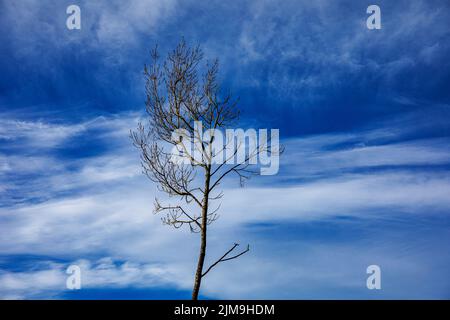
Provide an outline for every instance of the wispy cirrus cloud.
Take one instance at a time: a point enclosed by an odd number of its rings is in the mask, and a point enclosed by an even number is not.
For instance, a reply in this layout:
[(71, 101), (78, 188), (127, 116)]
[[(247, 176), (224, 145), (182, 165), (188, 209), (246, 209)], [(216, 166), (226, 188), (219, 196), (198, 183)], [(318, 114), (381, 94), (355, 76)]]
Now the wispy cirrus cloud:
[[(114, 289), (131, 287), (140, 288), (159, 286), (166, 286), (177, 287), (176, 273), (172, 273), (168, 268), (157, 264), (137, 264), (132, 262), (122, 261), (115, 261), (110, 257), (105, 257), (94, 261), (84, 260), (71, 261), (69, 265), (77, 265), (80, 269), (80, 278), (84, 290), (101, 287)], [(13, 272), (0, 270), (0, 297), (3, 299), (28, 299), (57, 298), (62, 292), (69, 293), (71, 292), (66, 286), (68, 263), (55, 262), (51, 261), (41, 261), (37, 270), (33, 270), (21, 272)]]
[[(395, 267), (395, 253), (391, 240), (385, 240), (385, 248), (350, 259), (353, 251), (362, 250), (366, 236), (359, 239), (363, 243), (331, 244), (326, 241), (321, 248), (315, 243), (303, 244), (301, 260), (295, 248), (284, 257), (289, 261), (287, 273), (276, 277), (277, 281), (262, 281), (266, 276), (283, 267), (283, 259), (279, 262), (268, 262), (275, 257), (261, 248), (269, 246), (271, 252), (284, 251), (302, 238), (302, 233), (293, 233), (290, 239), (282, 239), (275, 245), (260, 235), (278, 229), (290, 231), (288, 225), (297, 225), (299, 230), (310, 224), (327, 222), (339, 229), (342, 224), (339, 220), (343, 217), (363, 226), (373, 223), (382, 226), (390, 221), (440, 219), (450, 208), (448, 197), (450, 178), (446, 169), (439, 169), (450, 161), (445, 139), (413, 140), (406, 143), (396, 143), (397, 137), (408, 131), (387, 128), (374, 130), (304, 137), (285, 141), (286, 152), (283, 156), (280, 177), (261, 177), (250, 182), (244, 190), (236, 188), (237, 184), (230, 180), (224, 184), (225, 193), (219, 223), (212, 227), (210, 261), (230, 242), (252, 243), (252, 255), (238, 263), (223, 267), (205, 286), (205, 293), (214, 297), (259, 297), (272, 297), (270, 288), (286, 284), (285, 297), (303, 296), (307, 293), (292, 284), (297, 281), (317, 290), (320, 298), (319, 288), (348, 288), (347, 294), (351, 297), (362, 292), (363, 275), (357, 275), (357, 269), (369, 261), (371, 256), (394, 268), (394, 272), (401, 273), (401, 267)], [(121, 275), (117, 265), (109, 273), (97, 274), (86, 284), (92, 288), (106, 288), (116, 285), (105, 279), (106, 275), (119, 286), (137, 286), (140, 278), (145, 288), (170, 285), (159, 278), (170, 272), (173, 286), (188, 291), (191, 285), (189, 279), (194, 266), (190, 258), (196, 251), (196, 240), (189, 232), (177, 232), (170, 230), (151, 214), (153, 199), (158, 193), (139, 172), (138, 159), (126, 135), (118, 134), (135, 123), (135, 116), (116, 121), (115, 117), (88, 121), (87, 127), (94, 127), (105, 140), (116, 147), (78, 161), (78, 166), (69, 169), (67, 159), (48, 155), (54, 163), (45, 180), (30, 184), (28, 192), (40, 194), (40, 200), (34, 203), (25, 200), (17, 203), (9, 203), (0, 210), (0, 252), (4, 255), (22, 255), (31, 252), (42, 257), (64, 257), (67, 263), (39, 272), (24, 270), (18, 273), (4, 270), (1, 280), (8, 284), (2, 294), (6, 298), (36, 292), (36, 295), (57, 297), (65, 280), (63, 270), (70, 261), (97, 259), (106, 256), (126, 261), (135, 266), (131, 275)], [(430, 265), (421, 260), (423, 253), (403, 258), (402, 267), (411, 263), (422, 266), (420, 270), (410, 272), (423, 278)], [(329, 250), (341, 252), (327, 262), (340, 267), (332, 273), (324, 263)], [(147, 281), (146, 264), (160, 266), (161, 270)], [(246, 277), (253, 282), (247, 286), (236, 286), (228, 280), (245, 281), (239, 277)], [(408, 167), (420, 164), (436, 167), (436, 172)], [(395, 171), (376, 171), (373, 167), (394, 166)], [(44, 162), (36, 171), (45, 171), (49, 163)], [(35, 277), (35, 285), (27, 287), (25, 282)], [(58, 143), (64, 146), (71, 138), (67, 136)], [(21, 154), (14, 154), (15, 162), (20, 162)], [(387, 295), (395, 297), (400, 294), (400, 290)], [(46, 152), (44, 148), (37, 148), (35, 153)], [(370, 168), (366, 171), (351, 171), (361, 168)], [(252, 267), (256, 264), (260, 266), (257, 271)], [(183, 250), (178, 249), (183, 242)], [(383, 255), (383, 250), (391, 253)]]
[[(234, 242), (251, 243), (251, 252), (240, 260), (220, 267), (216, 273), (209, 274), (203, 289), (208, 296), (222, 298), (448, 298), (449, 287), (439, 274), (447, 272), (450, 259), (447, 253), (450, 179), (448, 89), (448, 5), (447, 1), (381, 1), (383, 28), (376, 33), (365, 29), (366, 5), (347, 1), (245, 1), (240, 3), (175, 1), (80, 1), (83, 22), (79, 33), (65, 29), (66, 4), (41, 1), (1, 2), (0, 26), (9, 32), (2, 33), (0, 93), (0, 255), (9, 259), (0, 259), (0, 296), (4, 298), (50, 297), (63, 298), (67, 264), (76, 262), (84, 266), (89, 278), (85, 286), (98, 289), (165, 286), (190, 290), (198, 242), (188, 231), (169, 231), (151, 212), (156, 190), (140, 173), (138, 156), (127, 137), (140, 115), (132, 112), (144, 99), (141, 71), (149, 49), (158, 42), (163, 52), (184, 35), (190, 43), (200, 42), (208, 58), (220, 57), (224, 84), (241, 97), (242, 123), (279, 128), (287, 151), (282, 156), (279, 176), (256, 178), (242, 191), (232, 179), (223, 182), (225, 193), (219, 222), (211, 226), (207, 259), (211, 262)], [(365, 267), (376, 262), (383, 267), (383, 292), (368, 292), (365, 286)], [(30, 253), (35, 254), (28, 264), (21, 264)]]

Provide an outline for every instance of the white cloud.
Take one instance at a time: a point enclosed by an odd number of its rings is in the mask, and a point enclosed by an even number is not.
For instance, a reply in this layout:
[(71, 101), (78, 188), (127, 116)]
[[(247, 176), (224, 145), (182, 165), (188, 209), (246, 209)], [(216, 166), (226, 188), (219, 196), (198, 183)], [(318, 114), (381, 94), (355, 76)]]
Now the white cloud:
[[(129, 130), (135, 127), (138, 120), (138, 115), (134, 113), (113, 117), (99, 117), (76, 124), (60, 124), (14, 120), (9, 116), (5, 116), (2, 121), (8, 125), (3, 126), (4, 141), (8, 147), (4, 153), (0, 153), (0, 176), (4, 181), (0, 190), (0, 195), (7, 197), (8, 192), (14, 193), (19, 191), (23, 198), (43, 198), (72, 190), (97, 186), (106, 187), (108, 183), (122, 179), (128, 179), (139, 175), (141, 171), (138, 154), (132, 146), (129, 137)], [(73, 139), (80, 141), (86, 139), (95, 140), (111, 148), (117, 148), (112, 155), (108, 153), (80, 159), (62, 159), (53, 153), (55, 149), (61, 150), (70, 149), (74, 144)], [(27, 184), (21, 184), (20, 179), (27, 179)], [(6, 198), (4, 202), (10, 202)]]
[(8, 142), (17, 141), (21, 142), (20, 147), (23, 148), (29, 147), (30, 148), (50, 148), (56, 146), (66, 139), (72, 136), (82, 132), (87, 129), (84, 124), (66, 125), (51, 124), (38, 121), (23, 121), (8, 119), (2, 115), (2, 119), (0, 119), (0, 140), (5, 140)]
[[(364, 141), (353, 136), (353, 140), (347, 148), (334, 150), (326, 150), (327, 146), (332, 147), (333, 143), (323, 145), (323, 149), (309, 149), (307, 145), (312, 142), (299, 139), (285, 142), (287, 151), (284, 160), (284, 164), (291, 167), (290, 177), (306, 177), (328, 173), (342, 173), (348, 170), (354, 170), (374, 167), (443, 165), (448, 163), (450, 158), (449, 139), (442, 138), (438, 138), (380, 145), (365, 146)], [(313, 138), (320, 145), (321, 140)], [(326, 135), (322, 139), (326, 142)], [(341, 141), (345, 144), (345, 139)]]
[(141, 33), (146, 34), (155, 34), (160, 24), (164, 24), (174, 11), (177, 4), (176, 0), (161, 1), (157, 0), (145, 1), (133, 0), (128, 2), (116, 1), (109, 1), (100, 5), (97, 4), (87, 3), (88, 10), (94, 10), (98, 13), (99, 25), (97, 35), (100, 42), (107, 45), (119, 45), (128, 44), (136, 40)]
[(33, 297), (33, 295), (50, 290), (63, 290), (64, 276), (59, 270), (54, 270), (50, 269), (48, 270), (44, 270), (32, 272), (19, 272), (15, 273), (11, 272), (2, 272), (0, 269), (0, 281), (1, 285), (0, 290), (0, 297), (4, 299), (22, 299), (28, 297)]
[(110, 257), (105, 257), (95, 261), (83, 260), (78, 260), (65, 264), (61, 263), (47, 262), (45, 268), (39, 270), (19, 272), (4, 271), (0, 270), (0, 298), (6, 299), (55, 298), (57, 294), (66, 291), (67, 293), (66, 282), (69, 275), (65, 272), (70, 265), (77, 265), (80, 269), (81, 289), (100, 288), (124, 288), (128, 287), (143, 288), (157, 286), (170, 286), (177, 289), (178, 275), (165, 266), (158, 264), (141, 264), (130, 262), (116, 262)]
[[(240, 32), (235, 41), (238, 45), (228, 52), (223, 48), (217, 50), (242, 62), (239, 74), (234, 76), (237, 86), (259, 86), (264, 80), (272, 95), (287, 97), (305, 108), (309, 101), (319, 101), (327, 97), (320, 89), (346, 86), (354, 75), (358, 75), (358, 81), (362, 83), (374, 77), (385, 84), (389, 84), (400, 76), (422, 63), (429, 63), (430, 59), (445, 60), (442, 39), (448, 36), (448, 26), (444, 23), (436, 23), (436, 21), (449, 21), (449, 15), (443, 4), (431, 7), (427, 1), (399, 1), (394, 4), (386, 2), (381, 3), (383, 28), (375, 33), (366, 28), (366, 7), (354, 5), (351, 1), (269, 1), (248, 1), (248, 16), (238, 23)], [(262, 68), (258, 68), (260, 61), (271, 61)], [(405, 46), (409, 46), (409, 50), (398, 50)]]
[(270, 188), (248, 188), (244, 190), (226, 190), (225, 194), (227, 199), (222, 206), (223, 220), (229, 223), (272, 222), (287, 220), (298, 221), (343, 215), (361, 218), (376, 218), (369, 212), (377, 212), (378, 217), (386, 217), (395, 212), (401, 211), (412, 214), (418, 214), (422, 212), (433, 211), (438, 208), (445, 210), (450, 210), (450, 200), (447, 196), (450, 192), (450, 175), (434, 174), (405, 173), (401, 174), (344, 175), (338, 178), (303, 184), (299, 186)]
[[(0, 208), (0, 253), (5, 256), (32, 253), (37, 256), (58, 257), (79, 261), (88, 271), (90, 287), (119, 286), (151, 286), (168, 284), (190, 290), (197, 251), (198, 235), (189, 234), (188, 230), (177, 231), (161, 224), (159, 219), (151, 214), (156, 189), (140, 173), (136, 150), (128, 148), (130, 143), (125, 133), (135, 122), (135, 116), (122, 118), (101, 118), (82, 125), (84, 129), (95, 128), (110, 143), (118, 147), (85, 161), (73, 173), (66, 169), (66, 160), (52, 159), (57, 170), (49, 175), (49, 189), (44, 189), (39, 181), (30, 186), (36, 192), (42, 194), (48, 193), (48, 200), (36, 203), (25, 202)], [(245, 226), (257, 223), (270, 223), (319, 221), (343, 215), (369, 221), (388, 218), (394, 213), (413, 216), (446, 212), (450, 209), (450, 176), (445, 172), (396, 170), (391, 172), (342, 173), (338, 176), (300, 182), (296, 180), (289, 185), (269, 186), (259, 184), (258, 180), (269, 185), (277, 181), (277, 177), (259, 177), (245, 189), (237, 189), (231, 180), (224, 184), (225, 191), (220, 218), (211, 228), (208, 263), (235, 241), (244, 242), (256, 241), (255, 250), (238, 262), (223, 266), (205, 282), (205, 293), (219, 297), (254, 297), (255, 292), (270, 298), (270, 287), (297, 281), (316, 287), (330, 280), (335, 286), (356, 284), (339, 282), (338, 272), (315, 270), (320, 259), (325, 259), (323, 252), (312, 253), (310, 248), (305, 248), (311, 263), (301, 267), (296, 252), (287, 254), (286, 259), (293, 259), (286, 268), (288, 273), (273, 277), (274, 281), (261, 281), (282, 266), (269, 261), (272, 255), (261, 251), (258, 238), (245, 232)], [(447, 141), (439, 139), (365, 147), (361, 142), (395, 137), (404, 133), (388, 129), (382, 131), (369, 131), (362, 134), (344, 134), (307, 137), (286, 142), (287, 151), (281, 163), (286, 169), (291, 178), (301, 178), (303, 174), (318, 175), (323, 172), (344, 170), (353, 166), (359, 167), (387, 165), (403, 166), (413, 164), (444, 164), (448, 158)], [(2, 297), (22, 297), (46, 287), (57, 291), (63, 277), (61, 265), (41, 271), (2, 272), (0, 283), (5, 283)], [(107, 259), (101, 263), (91, 262), (85, 258), (100, 253), (110, 256), (112, 260), (129, 261), (118, 266)], [(75, 194), (63, 197), (54, 196), (61, 190), (74, 190)], [(354, 143), (354, 147), (341, 151), (329, 147)], [(334, 250), (344, 250), (341, 257), (348, 260), (352, 248)], [(235, 281), (245, 284), (245, 277), (253, 280), (244, 287), (235, 285)], [(15, 155), (16, 160), (8, 163), (15, 166), (21, 155)], [(44, 170), (46, 166), (37, 164), (34, 170)], [(294, 287), (287, 296), (299, 293)], [(350, 271), (344, 273), (350, 278)], [(281, 247), (289, 244), (282, 242)], [(256, 271), (255, 264), (260, 266)]]
[[(96, 39), (103, 45), (116, 45), (110, 41), (119, 41), (119, 44), (129, 43), (134, 41), (138, 33), (152, 34), (156, 32), (159, 24), (163, 24), (172, 13), (176, 5), (176, 0), (155, 0), (145, 1), (135, 0), (124, 2), (115, 0), (113, 1), (80, 1), (77, 5), (81, 8), (82, 30), (87, 30), (90, 37), (89, 45), (96, 45)], [(78, 38), (69, 33), (65, 33), (65, 22), (68, 16), (66, 12), (67, 5), (56, 5), (35, 0), (28, 0), (24, 1), (4, 3), (3, 17), (9, 21), (18, 21), (22, 23), (10, 23), (10, 31), (14, 36), (14, 43), (36, 45), (35, 41), (39, 40), (52, 42), (58, 46), (65, 45)], [(26, 35), (31, 28), (37, 31), (32, 38)], [(91, 35), (90, 31), (96, 31), (96, 36)], [(21, 44), (21, 48), (27, 47)]]

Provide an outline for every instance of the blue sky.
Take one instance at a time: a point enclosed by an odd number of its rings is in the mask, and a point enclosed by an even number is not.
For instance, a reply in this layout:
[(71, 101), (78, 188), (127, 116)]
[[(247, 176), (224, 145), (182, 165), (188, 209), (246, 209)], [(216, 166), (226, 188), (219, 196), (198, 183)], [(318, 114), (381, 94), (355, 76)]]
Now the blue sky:
[[(242, 189), (233, 178), (225, 182), (221, 218), (211, 227), (207, 260), (212, 262), (234, 242), (249, 243), (252, 251), (238, 260), (223, 264), (206, 277), (202, 287), (202, 298), (271, 299), (379, 299), (450, 298), (449, 266), (450, 222), (450, 13), (448, 1), (224, 1), (56, 1), (0, 1), (0, 153), (0, 298), (41, 298), (80, 299), (111, 298), (189, 299), (198, 244), (198, 236), (162, 225), (152, 213), (153, 200), (158, 191), (141, 173), (138, 155), (127, 135), (143, 115), (145, 97), (142, 68), (149, 59), (149, 51), (157, 42), (162, 53), (174, 47), (183, 36), (188, 43), (201, 45), (207, 59), (220, 58), (222, 85), (240, 98), (241, 127), (278, 128), (286, 150), (281, 159), (279, 175), (255, 177)], [(73, 263), (82, 267), (82, 290), (66, 291), (66, 268)], [(382, 290), (366, 289), (366, 268), (375, 263), (382, 269)], [(66, 7), (72, 3), (81, 7), (82, 30), (66, 29)], [(381, 7), (382, 30), (366, 29), (366, 8), (373, 3)]]

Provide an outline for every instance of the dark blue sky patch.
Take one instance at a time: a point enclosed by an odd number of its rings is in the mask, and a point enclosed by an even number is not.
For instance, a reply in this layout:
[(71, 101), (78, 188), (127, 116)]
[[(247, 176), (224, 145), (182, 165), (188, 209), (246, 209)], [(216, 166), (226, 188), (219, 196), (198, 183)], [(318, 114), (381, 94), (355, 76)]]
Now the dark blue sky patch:
[[(166, 299), (175, 300), (189, 300), (191, 297), (191, 292), (187, 290), (181, 290), (173, 288), (155, 287), (157, 288), (111, 288), (91, 289), (87, 288), (79, 290), (67, 290), (57, 296), (61, 299), (88, 300), (168, 300)], [(206, 296), (200, 294), (199, 298), (204, 300), (209, 298)]]

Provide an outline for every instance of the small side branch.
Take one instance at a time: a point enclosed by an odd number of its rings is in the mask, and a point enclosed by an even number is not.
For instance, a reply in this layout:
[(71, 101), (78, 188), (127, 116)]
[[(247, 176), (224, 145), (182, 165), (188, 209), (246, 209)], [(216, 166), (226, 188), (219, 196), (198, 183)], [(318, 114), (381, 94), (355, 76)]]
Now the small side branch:
[[(162, 206), (156, 198), (155, 200), (155, 207), (154, 212), (155, 214), (160, 212), (167, 211), (166, 217), (161, 218), (163, 224), (170, 225), (177, 229), (181, 227), (186, 224), (188, 224), (190, 228), (191, 232), (197, 233), (201, 231), (202, 227), (199, 221), (201, 217), (192, 216), (187, 213), (181, 206)], [(180, 219), (184, 215), (186, 219)]]
[(249, 245), (247, 245), (247, 248), (243, 251), (233, 256), (228, 257), (229, 254), (233, 252), (234, 249), (240, 245), (237, 243), (235, 243), (226, 253), (209, 267), (208, 268), (202, 275), (203, 278), (213, 267), (214, 267), (221, 262), (223, 262), (238, 258), (244, 254), (249, 251)]

